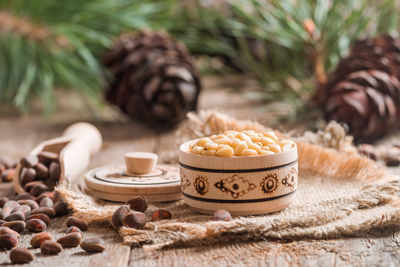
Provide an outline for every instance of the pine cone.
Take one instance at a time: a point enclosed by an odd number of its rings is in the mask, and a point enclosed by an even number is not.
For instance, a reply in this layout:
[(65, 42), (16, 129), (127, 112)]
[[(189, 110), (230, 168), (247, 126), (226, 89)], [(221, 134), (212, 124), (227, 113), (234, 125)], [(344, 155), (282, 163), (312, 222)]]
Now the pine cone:
[(400, 40), (387, 35), (375, 38), (363, 40), (356, 42), (347, 58), (341, 60), (337, 68), (330, 76), (327, 83), (321, 91), (323, 92), (320, 100), (327, 120), (335, 120), (346, 123), (349, 128), (349, 132), (353, 135), (356, 142), (371, 142), (383, 136), (390, 131), (398, 127), (400, 123)]
[(175, 41), (164, 32), (146, 32), (142, 31), (135, 34), (125, 34), (119, 37), (105, 54), (103, 62), (113, 75), (114, 79), (110, 81), (106, 94), (106, 99), (117, 106), (124, 112), (133, 118), (141, 120), (158, 129), (168, 129), (176, 125), (185, 118), (186, 113), (196, 109), (198, 97), (201, 88), (198, 74), (189, 53), (184, 45)]

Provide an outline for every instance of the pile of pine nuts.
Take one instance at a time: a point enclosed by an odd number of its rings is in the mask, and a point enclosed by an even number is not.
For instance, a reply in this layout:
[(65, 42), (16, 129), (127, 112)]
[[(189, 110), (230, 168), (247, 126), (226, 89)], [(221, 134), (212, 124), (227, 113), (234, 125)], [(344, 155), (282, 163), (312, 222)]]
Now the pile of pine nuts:
[(276, 134), (272, 131), (262, 133), (258, 133), (252, 130), (242, 131), (243, 132), (235, 131), (227, 131), (222, 134), (212, 136), (199, 139), (190, 147), (190, 151), (196, 154), (210, 156), (230, 157), (237, 156), (246, 156), (269, 155), (289, 150), (295, 146), (294, 142), (288, 139), (278, 138)]

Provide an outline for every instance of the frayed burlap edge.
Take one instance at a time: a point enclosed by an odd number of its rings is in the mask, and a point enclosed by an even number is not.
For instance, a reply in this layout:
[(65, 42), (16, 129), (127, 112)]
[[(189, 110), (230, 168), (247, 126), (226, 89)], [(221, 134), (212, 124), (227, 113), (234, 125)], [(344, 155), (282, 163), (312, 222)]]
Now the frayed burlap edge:
[[(400, 221), (400, 211), (399, 206), (400, 180), (394, 180), (384, 184), (365, 186), (361, 191), (351, 196), (304, 205), (293, 204), (286, 210), (272, 214), (268, 216), (238, 217), (229, 222), (213, 221), (210, 216), (193, 213), (192, 217), (202, 217), (201, 222), (193, 221), (190, 216), (165, 221), (153, 222), (148, 222), (144, 229), (135, 229), (122, 227), (119, 232), (125, 244), (129, 245), (140, 244), (147, 250), (151, 250), (171, 246), (187, 246), (218, 243), (230, 241), (257, 240), (271, 239), (276, 240), (289, 240), (334, 238), (346, 236), (357, 236), (366, 231), (377, 229), (382, 229), (389, 226), (398, 226)], [(74, 215), (90, 223), (99, 223), (110, 225), (111, 217), (117, 206), (112, 203), (97, 201), (76, 189), (71, 189), (63, 185), (57, 189), (66, 200), (72, 209)], [(182, 200), (168, 204), (170, 208), (187, 208)], [(156, 206), (150, 208), (154, 210)]]
[[(229, 241), (262, 240), (266, 239), (281, 240), (317, 239), (335, 238), (343, 236), (352, 237), (357, 236), (366, 231), (377, 229), (382, 229), (389, 226), (399, 225), (400, 209), (387, 204), (396, 199), (395, 195), (400, 192), (400, 182), (396, 180), (377, 187), (367, 187), (358, 194), (347, 198), (303, 206), (293, 206), (286, 211), (273, 215), (269, 218), (261, 217), (240, 217), (229, 222), (210, 221), (203, 224), (187, 223), (176, 220), (160, 223), (151, 223), (143, 230), (122, 227), (120, 233), (127, 245), (151, 240), (152, 244), (143, 246), (146, 250), (151, 250), (169, 246), (184, 246), (219, 243)], [(293, 209), (297, 212), (299, 216), (293, 216)]]

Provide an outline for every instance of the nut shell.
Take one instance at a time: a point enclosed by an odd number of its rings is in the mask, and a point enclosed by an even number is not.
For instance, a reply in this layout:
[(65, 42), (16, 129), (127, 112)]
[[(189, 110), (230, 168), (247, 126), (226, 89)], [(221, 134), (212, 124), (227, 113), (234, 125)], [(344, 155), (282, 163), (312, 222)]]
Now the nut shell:
[(68, 227), (75, 226), (79, 228), (80, 230), (85, 231), (88, 229), (88, 224), (83, 220), (72, 216), (67, 219), (66, 223)]
[(127, 201), (126, 204), (129, 205), (129, 208), (136, 211), (142, 212), (146, 211), (146, 210), (148, 206), (148, 202), (146, 198), (142, 196), (135, 196)]
[(5, 235), (0, 235), (0, 249), (8, 249), (8, 250), (13, 248), (17, 246), (18, 244), (18, 239), (16, 235), (12, 234), (3, 234)]
[(81, 233), (75, 232), (71, 233), (70, 233), (58, 239), (57, 241), (63, 248), (67, 248), (76, 247), (80, 244), (82, 237)]
[(123, 226), (133, 228), (139, 229), (143, 228), (147, 221), (147, 215), (141, 212), (134, 211), (129, 213), (128, 213), (123, 220)]
[(25, 264), (30, 262), (33, 261), (34, 257), (34, 255), (28, 249), (20, 247), (19, 247), (11, 250), (10, 255), (10, 259), (13, 264)]
[(66, 234), (74, 232), (81, 232), (81, 231), (78, 227), (74, 226), (72, 226), (68, 228), (65, 232)]
[(159, 210), (155, 210), (152, 214), (152, 221), (158, 221), (166, 219), (170, 219), (172, 218), (172, 214), (168, 211), (163, 209), (157, 209)]
[(19, 233), (21, 233), (25, 230), (26, 224), (24, 221), (13, 221), (9, 222), (6, 222), (2, 224), (2, 226), (7, 227)]
[(55, 215), (55, 210), (53, 208), (45, 207), (39, 207), (39, 208), (32, 210), (31, 214), (33, 215), (41, 213), (46, 214), (49, 218), (53, 218)]
[(38, 214), (31, 215), (26, 219), (27, 221), (33, 219), (39, 219), (43, 221), (46, 225), (49, 225), (50, 223), (50, 219), (47, 215), (42, 213), (38, 213)]
[(33, 248), (37, 248), (41, 247), (41, 244), (46, 241), (49, 240), (53, 239), (52, 238), (51, 234), (47, 232), (42, 232), (33, 236), (30, 242), (30, 243)]
[(47, 227), (45, 223), (42, 220), (38, 219), (31, 219), (26, 222), (26, 228), (33, 232), (40, 232), (44, 231)]
[(47, 240), (43, 242), (40, 247), (41, 251), (41, 253), (50, 255), (54, 255), (59, 253), (61, 252), (63, 248), (62, 245), (57, 242), (49, 240)]
[(129, 207), (126, 205), (122, 205), (124, 206), (120, 206), (114, 213), (112, 217), (112, 225), (117, 229), (123, 225), (123, 223), (122, 222), (125, 217), (130, 211)]
[(99, 238), (89, 238), (91, 239), (87, 239), (81, 242), (80, 247), (87, 252), (92, 253), (96, 253), (101, 252), (105, 249), (105, 245), (103, 240)]
[(16, 237), (20, 237), (20, 234), (17, 232), (7, 227), (0, 226), (0, 235), (11, 234), (15, 235)]
[(215, 220), (226, 221), (230, 221), (232, 220), (232, 216), (231, 215), (228, 211), (224, 210), (223, 210), (219, 209), (221, 210), (216, 210), (213, 216)]

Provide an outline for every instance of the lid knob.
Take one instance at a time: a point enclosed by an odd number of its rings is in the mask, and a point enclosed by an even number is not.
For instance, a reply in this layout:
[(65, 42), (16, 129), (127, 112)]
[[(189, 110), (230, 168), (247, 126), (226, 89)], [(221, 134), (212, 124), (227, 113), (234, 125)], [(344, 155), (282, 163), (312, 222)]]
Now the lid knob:
[(130, 152), (125, 154), (125, 161), (126, 165), (127, 173), (132, 175), (139, 174), (147, 174), (153, 172), (156, 166), (158, 157), (156, 154), (149, 152)]

